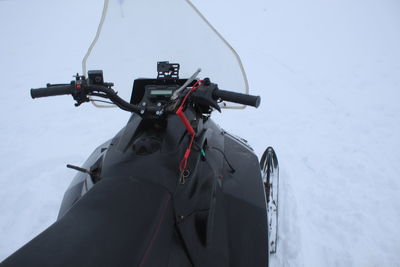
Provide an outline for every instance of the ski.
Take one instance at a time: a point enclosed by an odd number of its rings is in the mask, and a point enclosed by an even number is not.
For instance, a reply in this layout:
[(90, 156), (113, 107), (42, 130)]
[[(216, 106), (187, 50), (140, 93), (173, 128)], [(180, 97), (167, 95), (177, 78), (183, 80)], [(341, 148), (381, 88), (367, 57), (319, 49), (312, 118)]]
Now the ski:
[(265, 190), (267, 209), (268, 230), (269, 252), (271, 254), (276, 253), (277, 248), (278, 232), (278, 206), (279, 184), (279, 166), (276, 154), (272, 147), (268, 147), (265, 151), (261, 159), (260, 163)]

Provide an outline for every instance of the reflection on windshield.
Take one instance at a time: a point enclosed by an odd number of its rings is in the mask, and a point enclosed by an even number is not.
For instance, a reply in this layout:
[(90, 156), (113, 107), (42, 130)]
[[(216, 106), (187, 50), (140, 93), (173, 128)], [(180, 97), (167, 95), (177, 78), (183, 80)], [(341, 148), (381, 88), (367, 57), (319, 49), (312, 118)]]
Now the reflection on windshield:
[(113, 0), (105, 0), (103, 14), (96, 37), (83, 62), (84, 73), (91, 69), (100, 69), (104, 71), (105, 80), (114, 82), (115, 88), (123, 98), (128, 99), (131, 92), (133, 80), (142, 77), (151, 78), (156, 76), (156, 65), (158, 61), (167, 61), (180, 64), (180, 78), (188, 78), (199, 68), (201, 68), (200, 78), (208, 77), (214, 82), (219, 84), (219, 88), (244, 93), (248, 92), (246, 76), (242, 68), (240, 60), (236, 53), (205, 19), (195, 8), (189, 0), (139, 0), (135, 1)]

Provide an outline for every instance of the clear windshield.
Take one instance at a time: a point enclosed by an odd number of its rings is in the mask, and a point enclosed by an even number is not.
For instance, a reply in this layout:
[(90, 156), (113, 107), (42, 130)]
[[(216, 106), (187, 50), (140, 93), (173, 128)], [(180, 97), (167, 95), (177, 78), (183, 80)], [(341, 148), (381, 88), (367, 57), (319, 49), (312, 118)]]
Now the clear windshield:
[(180, 64), (180, 78), (189, 78), (198, 68), (202, 69), (199, 78), (208, 77), (222, 89), (244, 93), (248, 93), (246, 77), (242, 69), (240, 60), (236, 53), (201, 16), (188, 0), (138, 0), (134, 1), (116, 0), (106, 0), (102, 24), (98, 31), (99, 35), (83, 63), (84, 71), (102, 69), (105, 81), (114, 82), (114, 89), (125, 99), (129, 99), (132, 88), (133, 80), (137, 78), (155, 78), (157, 74), (157, 61), (167, 61)]

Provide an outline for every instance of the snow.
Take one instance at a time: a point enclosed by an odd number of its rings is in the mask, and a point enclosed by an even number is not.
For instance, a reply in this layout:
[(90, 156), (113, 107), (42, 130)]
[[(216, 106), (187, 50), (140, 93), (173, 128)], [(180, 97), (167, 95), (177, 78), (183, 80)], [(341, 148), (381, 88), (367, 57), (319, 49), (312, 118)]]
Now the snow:
[[(241, 56), (248, 74), (252, 93), (263, 96), (260, 109), (249, 108), (243, 111), (227, 111), (213, 117), (226, 129), (248, 140), (259, 156), (269, 144), (274, 147), (279, 156), (281, 181), (280, 202), (280, 221), (278, 251), (273, 260), (275, 266), (400, 266), (400, 178), (400, 107), (399, 103), (400, 71), (400, 3), (394, 0), (280, 1), (196, 0), (196, 4), (237, 50)], [(0, 244), (0, 260), (6, 257), (54, 222), (64, 192), (75, 173), (64, 166), (68, 163), (80, 165), (96, 146), (116, 133), (128, 119), (128, 113), (114, 109), (96, 109), (88, 104), (75, 109), (70, 97), (30, 100), (29, 88), (70, 80), (72, 74), (80, 70), (80, 61), (95, 32), (102, 5), (102, 1), (44, 1), (2, 0), (0, 4), (0, 68), (3, 95), (0, 99)]]

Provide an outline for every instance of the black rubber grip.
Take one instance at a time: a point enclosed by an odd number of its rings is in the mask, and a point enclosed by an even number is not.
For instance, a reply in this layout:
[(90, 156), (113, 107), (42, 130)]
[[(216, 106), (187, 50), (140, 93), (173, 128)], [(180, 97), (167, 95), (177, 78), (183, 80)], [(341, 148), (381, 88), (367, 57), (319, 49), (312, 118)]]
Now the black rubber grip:
[(216, 99), (221, 99), (224, 101), (232, 102), (245, 105), (252, 106), (257, 108), (260, 104), (261, 100), (261, 96), (256, 96), (245, 94), (228, 91), (222, 90), (215, 90), (213, 93), (213, 97)]
[(33, 99), (36, 98), (52, 96), (64, 95), (71, 94), (72, 92), (73, 87), (70, 85), (58, 85), (56, 86), (52, 86), (45, 88), (31, 89), (31, 96)]

